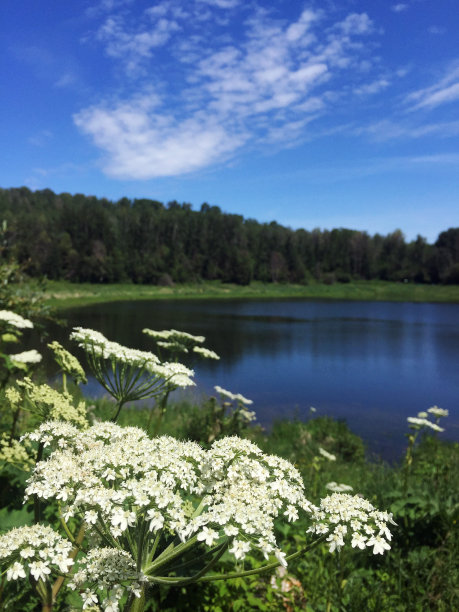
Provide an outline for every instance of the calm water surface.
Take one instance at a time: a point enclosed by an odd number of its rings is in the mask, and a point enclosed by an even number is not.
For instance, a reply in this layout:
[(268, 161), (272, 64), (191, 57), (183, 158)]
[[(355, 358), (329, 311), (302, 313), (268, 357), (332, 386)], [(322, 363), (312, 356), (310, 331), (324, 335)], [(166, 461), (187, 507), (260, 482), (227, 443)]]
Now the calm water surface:
[[(389, 459), (397, 457), (405, 444), (406, 418), (435, 404), (450, 411), (450, 416), (442, 422), (447, 429), (444, 437), (457, 440), (459, 436), (459, 305), (374, 302), (354, 302), (287, 300), (253, 301), (234, 300), (222, 301), (123, 302), (92, 306), (66, 312), (67, 330), (52, 330), (52, 337), (74, 350), (68, 340), (68, 328), (78, 325), (99, 330), (110, 339), (132, 347), (151, 350), (154, 344), (142, 333), (142, 328), (162, 329), (173, 328), (206, 336), (206, 345), (222, 356), (219, 362), (201, 360), (193, 363), (199, 392), (212, 393), (215, 383), (253, 399), (259, 422), (267, 427), (277, 417), (308, 418), (310, 406), (315, 406), (318, 415), (329, 415), (346, 420), (352, 429), (366, 440), (370, 451)], [(98, 393), (97, 383), (93, 381), (88, 388), (89, 395)]]

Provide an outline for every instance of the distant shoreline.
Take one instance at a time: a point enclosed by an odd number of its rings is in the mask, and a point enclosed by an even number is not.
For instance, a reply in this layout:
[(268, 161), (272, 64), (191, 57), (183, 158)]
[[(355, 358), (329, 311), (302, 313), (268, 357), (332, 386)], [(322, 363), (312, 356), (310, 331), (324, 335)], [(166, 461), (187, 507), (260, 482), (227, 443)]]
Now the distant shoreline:
[(155, 285), (71, 283), (67, 281), (48, 281), (45, 299), (49, 305), (58, 309), (63, 309), (100, 303), (123, 301), (177, 299), (319, 299), (369, 301), (459, 303), (459, 285), (433, 285), (371, 280), (331, 284), (312, 283), (307, 285), (253, 282), (246, 286), (223, 283), (219, 281), (207, 281), (199, 283), (176, 284), (170, 287), (163, 287)]

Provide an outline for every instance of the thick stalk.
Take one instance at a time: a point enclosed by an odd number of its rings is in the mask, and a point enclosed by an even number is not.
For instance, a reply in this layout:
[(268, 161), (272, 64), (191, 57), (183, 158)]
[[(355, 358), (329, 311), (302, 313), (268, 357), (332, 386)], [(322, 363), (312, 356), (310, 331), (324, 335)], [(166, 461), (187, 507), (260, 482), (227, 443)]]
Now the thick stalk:
[[(156, 437), (158, 435), (163, 417), (166, 411), (168, 398), (170, 393), (170, 389), (168, 389), (163, 395), (160, 402), (159, 406), (160, 410), (158, 418), (156, 422), (152, 437)], [(149, 434), (150, 424), (149, 424), (147, 431)]]
[[(39, 523), (41, 518), (41, 509), (39, 497), (36, 495), (34, 495), (34, 523)], [(37, 452), (36, 465), (41, 461), (43, 454), (44, 445), (41, 441), (39, 444)]]
[[(85, 529), (84, 524), (82, 524), (75, 540), (75, 545), (71, 552), (69, 557), (74, 560), (79, 551), (85, 535)], [(51, 590), (51, 601), (54, 603), (59, 592), (65, 580), (65, 576), (59, 576), (54, 583)]]
[(21, 410), (21, 406), (18, 406), (14, 413), (13, 417), (13, 421), (10, 434), (10, 442), (12, 442), (16, 432), (16, 427), (19, 416)]

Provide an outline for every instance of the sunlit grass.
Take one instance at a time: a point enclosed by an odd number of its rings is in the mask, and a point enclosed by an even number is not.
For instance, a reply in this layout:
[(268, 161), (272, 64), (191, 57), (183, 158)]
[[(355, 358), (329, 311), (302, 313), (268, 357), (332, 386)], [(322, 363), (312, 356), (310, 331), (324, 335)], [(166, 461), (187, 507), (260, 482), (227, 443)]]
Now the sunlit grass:
[(241, 286), (213, 281), (191, 284), (177, 284), (171, 287), (161, 287), (156, 285), (71, 283), (64, 281), (50, 281), (47, 286), (47, 300), (50, 305), (59, 308), (82, 306), (97, 303), (119, 301), (163, 299), (263, 299), (290, 298), (301, 298), (343, 300), (433, 302), (459, 302), (459, 286), (427, 285), (379, 281), (357, 281), (349, 283), (337, 283), (330, 285), (317, 283), (305, 285), (265, 283), (254, 282), (247, 286)]

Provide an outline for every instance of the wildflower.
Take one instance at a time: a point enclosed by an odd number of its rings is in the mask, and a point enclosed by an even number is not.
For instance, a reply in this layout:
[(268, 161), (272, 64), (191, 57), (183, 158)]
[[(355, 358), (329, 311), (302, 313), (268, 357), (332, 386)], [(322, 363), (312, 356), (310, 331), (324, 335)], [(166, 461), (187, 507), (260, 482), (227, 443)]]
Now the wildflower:
[(63, 371), (71, 376), (77, 382), (87, 383), (87, 379), (84, 371), (78, 359), (68, 351), (57, 341), (53, 341), (47, 345), (54, 353), (54, 358), (62, 370)]
[(366, 546), (373, 546), (373, 554), (384, 554), (384, 550), (389, 550), (391, 547), (382, 537), (378, 536), (373, 536), (366, 542)]
[(18, 385), (23, 391), (24, 396), (28, 401), (35, 413), (39, 415), (42, 419), (47, 419), (67, 421), (84, 428), (88, 426), (86, 415), (86, 406), (84, 401), (79, 402), (77, 406), (74, 406), (72, 397), (67, 392), (60, 392), (52, 388), (48, 384), (36, 385), (30, 378), (26, 377), (22, 381), (18, 381)]
[(0, 321), (3, 321), (8, 324), (19, 329), (29, 328), (33, 328), (33, 324), (30, 320), (26, 319), (19, 315), (11, 311), (5, 310), (0, 310)]
[(0, 536), (0, 562), (3, 566), (6, 561), (10, 563), (7, 572), (7, 580), (15, 580), (26, 577), (29, 573), (36, 580), (45, 580), (53, 573), (58, 574), (67, 572), (69, 567), (74, 563), (70, 555), (72, 544), (63, 538), (50, 527), (44, 525), (36, 524), (37, 525), (15, 528)]
[(341, 483), (339, 484), (333, 481), (326, 484), (325, 487), (329, 490), (333, 492), (342, 493), (348, 492), (353, 490), (352, 486)]
[(24, 568), (24, 566), (20, 563), (16, 561), (7, 571), (7, 580), (16, 580), (19, 578), (25, 578), (26, 576)]
[(202, 530), (198, 535), (197, 537), (198, 541), (204, 541), (208, 546), (212, 546), (214, 542), (215, 541), (219, 538), (219, 534), (215, 531), (204, 526)]
[(362, 548), (363, 539), (367, 536), (362, 534), (362, 530), (370, 537), (366, 542), (366, 546), (374, 545), (373, 554), (381, 554), (386, 550), (390, 549), (390, 546), (383, 536), (390, 540), (391, 536), (387, 523), (395, 525), (391, 513), (378, 511), (369, 501), (363, 498), (343, 493), (335, 493), (321, 500), (319, 507), (312, 509), (315, 522), (307, 531), (319, 534), (329, 533), (327, 539), (330, 551), (341, 548), (345, 543), (345, 538), (351, 538), (351, 546)]
[(319, 452), (322, 456), (331, 461), (336, 461), (336, 456), (328, 452), (324, 449), (321, 447), (319, 447)]
[(245, 558), (246, 554), (250, 549), (250, 544), (247, 542), (235, 539), (233, 542), (233, 546), (229, 550), (230, 554), (231, 552), (237, 560), (241, 560)]
[(445, 409), (440, 408), (437, 406), (433, 406), (428, 409), (427, 412), (437, 417), (445, 417), (449, 416), (449, 411)]
[(10, 359), (15, 362), (19, 363), (28, 364), (35, 364), (41, 362), (42, 356), (37, 350), (33, 349), (32, 350), (26, 351), (16, 354), (9, 355)]
[(213, 351), (206, 348), (205, 347), (195, 346), (192, 351), (200, 355), (205, 358), (217, 360), (221, 359), (219, 355)]
[(407, 417), (407, 421), (411, 424), (418, 427), (427, 427), (435, 431), (439, 432), (443, 432), (445, 428), (441, 428), (441, 427), (425, 418), (413, 417)]

